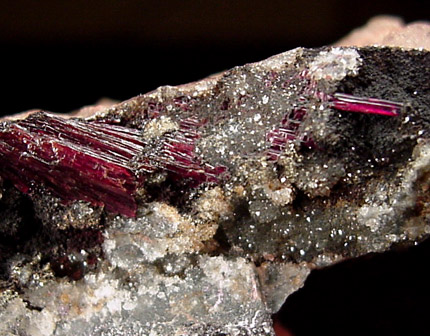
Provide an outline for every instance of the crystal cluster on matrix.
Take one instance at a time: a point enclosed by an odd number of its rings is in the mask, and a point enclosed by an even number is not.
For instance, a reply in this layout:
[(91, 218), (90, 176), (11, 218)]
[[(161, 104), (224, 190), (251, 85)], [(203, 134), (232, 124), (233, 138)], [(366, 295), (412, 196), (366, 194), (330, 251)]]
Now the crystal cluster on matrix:
[[(429, 103), (423, 69), (430, 58), (422, 53), (383, 49), (327, 48), (312, 51), (299, 48), (262, 62), (235, 68), (218, 77), (187, 86), (165, 87), (116, 105), (89, 119), (64, 119), (45, 113), (37, 113), (27, 119), (0, 123), (0, 213), (0, 230), (16, 240), (0, 242), (0, 268), (0, 283), (11, 284), (14, 297), (4, 291), (0, 299), (0, 334), (69, 335), (72, 329), (76, 335), (210, 335), (274, 335), (271, 318), (289, 294), (300, 288), (313, 267), (323, 267), (343, 259), (388, 249), (428, 237), (428, 200), (425, 183), (430, 165), (430, 143), (427, 135)], [(1, 208), (21, 199), (26, 201), (21, 207)], [(47, 328), (35, 333), (44, 317)], [(403, 101), (407, 108), (398, 103), (378, 98)], [(27, 233), (23, 238), (9, 232)], [(27, 246), (15, 247), (22, 240)]]
[[(295, 107), (284, 116), (279, 126), (267, 133), (266, 139), (269, 143), (270, 147), (267, 152), (268, 159), (276, 162), (288, 143), (297, 142), (306, 147), (313, 148), (317, 147), (312, 138), (312, 135), (305, 132), (300, 127), (303, 122), (308, 116), (309, 111), (304, 107), (300, 105), (310, 99), (318, 101), (326, 105), (327, 107), (342, 111), (381, 115), (394, 117), (399, 115), (403, 105), (402, 103), (381, 99), (355, 96), (351, 94), (341, 93), (328, 94), (318, 89), (317, 81), (323, 78), (324, 70), (333, 63), (331, 58), (333, 56), (323, 51), (312, 63), (308, 68), (293, 76), (282, 86), (286, 87), (296, 79), (300, 79), (303, 84), (298, 90), (298, 100)], [(353, 52), (350, 60), (347, 53), (344, 57), (353, 69), (357, 62)], [(333, 75), (339, 79), (344, 78), (343, 70), (336, 74), (335, 67), (333, 69)], [(334, 48), (333, 52), (335, 58), (338, 51)]]
[(105, 206), (107, 211), (134, 217), (137, 209), (135, 195), (138, 187), (144, 182), (146, 174), (151, 174), (159, 170), (166, 171), (174, 179), (188, 179), (193, 184), (216, 181), (218, 175), (224, 171), (224, 167), (214, 167), (200, 163), (194, 153), (194, 142), (199, 137), (195, 128), (199, 126), (192, 120), (184, 120), (177, 132), (163, 134), (158, 140), (156, 150), (148, 150), (151, 142), (145, 140), (139, 130), (110, 124), (73, 119), (65, 119), (41, 112), (32, 115), (28, 118), (14, 123), (3, 123), (0, 132), (0, 157), (4, 163), (0, 168), (0, 175), (9, 180), (22, 192), (31, 194), (33, 187), (40, 182), (55, 195), (67, 203), (76, 200), (84, 200), (96, 206)]
[[(218, 182), (219, 175), (223, 174), (227, 168), (222, 166), (214, 167), (199, 160), (194, 153), (196, 141), (199, 137), (198, 128), (204, 125), (198, 119), (186, 118), (180, 122), (179, 130), (163, 134), (155, 146), (142, 137), (141, 131), (130, 128), (98, 122), (91, 122), (75, 119), (65, 119), (41, 112), (14, 123), (4, 123), (0, 133), (0, 155), (4, 163), (0, 169), (1, 175), (6, 179), (11, 180), (18, 189), (25, 193), (30, 193), (35, 182), (41, 183), (64, 201), (84, 200), (96, 206), (105, 206), (107, 211), (134, 217), (137, 209), (135, 194), (147, 174), (152, 174), (158, 170), (167, 171), (174, 180), (188, 179), (194, 186), (204, 182)], [(266, 139), (271, 144), (267, 153), (269, 160), (276, 160), (289, 142), (297, 140), (312, 148), (312, 139), (307, 135), (300, 134), (299, 127), (307, 112), (303, 108), (294, 110), (281, 121), (281, 127), (268, 132)], [(402, 104), (373, 98), (363, 98), (345, 94), (336, 94), (332, 97), (324, 97), (336, 109), (347, 111), (397, 116)]]
[[(301, 131), (300, 126), (307, 114), (306, 108), (301, 107), (294, 109), (282, 119), (280, 127), (274, 129), (267, 134), (267, 140), (271, 145), (267, 153), (269, 160), (276, 161), (289, 142), (299, 141), (303, 145), (310, 148), (316, 147), (311, 136)], [(381, 99), (361, 97), (342, 93), (336, 93), (333, 95), (327, 95), (321, 92), (312, 92), (312, 94), (327, 102), (329, 106), (335, 109), (343, 111), (382, 115), (394, 117), (399, 115), (403, 104), (401, 103)]]
[[(108, 212), (134, 217), (137, 209), (136, 193), (143, 186), (148, 176), (159, 172), (173, 181), (186, 181), (186, 187), (194, 187), (204, 183), (217, 183), (228, 176), (224, 165), (211, 165), (196, 155), (196, 142), (204, 137), (204, 129), (212, 127), (207, 119), (199, 115), (199, 110), (189, 114), (191, 108), (188, 100), (178, 96), (173, 102), (184, 114), (183, 118), (179, 115), (178, 122), (168, 121), (169, 117), (163, 114), (159, 101), (152, 111), (144, 116), (145, 127), (143, 131), (95, 120), (65, 119), (42, 112), (36, 113), (26, 119), (13, 122), (0, 123), (0, 158), (4, 163), (0, 168), (0, 178), (11, 181), (21, 192), (30, 193), (41, 184), (65, 203), (78, 200), (86, 201), (95, 206), (104, 206)], [(297, 79), (301, 80), (293, 107), (277, 122), (272, 122), (263, 130), (265, 137), (259, 138), (265, 147), (265, 154), (269, 161), (277, 161), (289, 144), (297, 143), (312, 149), (319, 149), (311, 134), (302, 126), (312, 112), (306, 106), (307, 100), (320, 101), (322, 107), (345, 111), (390, 116), (398, 116), (402, 107), (401, 103), (340, 93), (328, 94), (318, 89), (317, 81), (322, 78), (324, 69), (332, 64), (332, 57), (338, 57), (336, 48), (333, 55), (323, 51), (307, 69), (292, 76), (285, 85)], [(352, 70), (358, 61), (355, 52), (348, 51), (343, 57), (348, 58)], [(152, 135), (145, 128), (153, 122), (156, 130)], [(165, 130), (157, 123), (167, 122)], [(341, 67), (343, 76), (348, 72)]]

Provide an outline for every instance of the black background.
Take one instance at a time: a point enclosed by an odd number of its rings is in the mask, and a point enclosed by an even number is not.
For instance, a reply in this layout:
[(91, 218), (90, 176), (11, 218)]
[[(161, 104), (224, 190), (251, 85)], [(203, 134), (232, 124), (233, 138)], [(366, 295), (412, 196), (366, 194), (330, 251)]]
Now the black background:
[(346, 34), (352, 29), (364, 24), (374, 15), (391, 14), (401, 16), (406, 22), (430, 19), (427, 1), (382, 2), (365, 0), (359, 1), (302, 1), (298, 0), (286, 1), (221, 0), (193, 1), (83, 0), (64, 1), (58, 0), (37, 1), (31, 0), (19, 1), (1, 1), (0, 16), (1, 104), (0, 115), (9, 114), (35, 108), (58, 112), (67, 112), (95, 102), (102, 97), (124, 100), (141, 93), (150, 91), (161, 85), (175, 85), (193, 81), (234, 66), (263, 59), (277, 53), (299, 46), (316, 47), (332, 43)]

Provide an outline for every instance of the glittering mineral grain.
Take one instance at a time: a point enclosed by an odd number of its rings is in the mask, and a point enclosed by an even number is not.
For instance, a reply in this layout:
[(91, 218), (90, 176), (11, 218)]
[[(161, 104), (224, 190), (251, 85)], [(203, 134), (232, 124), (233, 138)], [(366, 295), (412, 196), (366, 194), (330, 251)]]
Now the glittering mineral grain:
[[(274, 335), (270, 317), (280, 306), (287, 296), (301, 286), (310, 269), (373, 251), (385, 251), (393, 245), (419, 242), (430, 234), (428, 193), (430, 164), (429, 116), (430, 106), (430, 54), (424, 51), (387, 48), (328, 48), (313, 50), (298, 48), (261, 62), (238, 67), (212, 78), (180, 87), (165, 87), (114, 106), (90, 118), (67, 121), (40, 114), (23, 121), (9, 121), (1, 124), (0, 155), (14, 160), (1, 167), (0, 202), (0, 232), (8, 239), (0, 240), (1, 334), (65, 335)], [(59, 124), (97, 131), (103, 141), (91, 132), (81, 142), (81, 135), (65, 132), (65, 139), (49, 132)], [(81, 177), (79, 168), (84, 154), (94, 162)], [(62, 156), (51, 162), (50, 149), (62, 150)], [(31, 128), (39, 122), (46, 122), (46, 130)], [(34, 141), (43, 147), (21, 149)], [(54, 181), (64, 172), (68, 178)], [(98, 182), (105, 179), (111, 183), (107, 186)]]

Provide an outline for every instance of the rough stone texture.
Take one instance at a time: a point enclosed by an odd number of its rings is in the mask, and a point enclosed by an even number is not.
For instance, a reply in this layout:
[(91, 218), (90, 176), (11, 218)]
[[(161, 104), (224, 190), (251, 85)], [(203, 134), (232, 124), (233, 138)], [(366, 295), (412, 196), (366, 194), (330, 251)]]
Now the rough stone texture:
[[(272, 335), (270, 317), (259, 293), (254, 267), (241, 258), (227, 260), (223, 257), (196, 256), (190, 259), (182, 255), (183, 261), (178, 275), (168, 271), (163, 275), (152, 266), (141, 264), (137, 262), (127, 264), (123, 263), (113, 272), (94, 274), (86, 277), (85, 281), (76, 283), (64, 282), (49, 282), (44, 287), (39, 286), (23, 295), (24, 299), (15, 298), (8, 302), (7, 311), (2, 314), (2, 323), (0, 330), (4, 333), (25, 331), (31, 335), (68, 335), (72, 333), (76, 335), (217, 335), (221, 334), (234, 335)], [(29, 314), (26, 302), (31, 302), (32, 306), (43, 307), (40, 311), (36, 309)], [(108, 252), (106, 260), (111, 260)]]
[(430, 23), (427, 21), (421, 21), (405, 24), (401, 18), (390, 16), (378, 16), (371, 19), (366, 25), (355, 30), (334, 44), (337, 46), (356, 46), (360, 47), (373, 45), (409, 48), (421, 48), (430, 50)]
[[(376, 251), (385, 251), (395, 244), (411, 244), (421, 241), (430, 234), (428, 197), (430, 162), (429, 118), (430, 114), (430, 54), (424, 51), (389, 48), (327, 48), (312, 50), (298, 48), (261, 62), (238, 67), (206, 80), (179, 87), (163, 87), (107, 109), (91, 118), (139, 130), (143, 137), (158, 138), (173, 130), (185, 117), (206, 121), (200, 128), (195, 153), (201, 162), (214, 167), (221, 166), (228, 168), (219, 181), (194, 186), (166, 178), (162, 171), (153, 174), (143, 186), (135, 218), (100, 211), (80, 201), (61, 205), (42, 187), (28, 196), (21, 194), (6, 181), (2, 183), (0, 206), (0, 231), (6, 239), (0, 241), (1, 333), (8, 335), (181, 335), (273, 335), (271, 318), (288, 295), (299, 288), (312, 268), (331, 264), (336, 261)], [(337, 92), (390, 100), (404, 103), (399, 117), (362, 114), (336, 110), (325, 98)], [(274, 146), (267, 135), (281, 127), (283, 118), (294, 109), (305, 111), (295, 137), (273, 155)]]

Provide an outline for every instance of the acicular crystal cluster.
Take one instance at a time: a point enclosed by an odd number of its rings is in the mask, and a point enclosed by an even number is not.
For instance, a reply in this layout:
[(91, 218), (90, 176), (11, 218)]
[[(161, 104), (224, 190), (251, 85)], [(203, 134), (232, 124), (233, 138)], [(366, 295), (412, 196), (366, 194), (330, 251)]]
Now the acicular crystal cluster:
[(96, 206), (105, 206), (107, 211), (118, 213), (128, 216), (135, 216), (136, 208), (136, 189), (143, 184), (146, 175), (160, 171), (165, 171), (175, 179), (189, 179), (195, 184), (206, 182), (217, 181), (217, 176), (224, 171), (223, 167), (213, 167), (199, 162), (194, 152), (194, 142), (199, 136), (195, 129), (200, 125), (196, 121), (188, 119), (181, 121), (178, 131), (162, 133), (155, 139), (145, 139), (140, 131), (122, 126), (71, 119), (65, 119), (41, 112), (32, 115), (28, 118), (14, 123), (5, 123), (0, 132), (0, 157), (4, 162), (0, 169), (2, 175), (6, 180), (11, 180), (20, 191), (30, 194), (33, 185), (42, 184), (65, 202), (81, 200), (89, 202)]
[[(205, 182), (217, 182), (220, 174), (224, 173), (226, 168), (222, 166), (215, 167), (208, 164), (202, 164), (195, 154), (195, 142), (200, 137), (199, 128), (205, 124), (197, 119), (186, 118), (180, 121), (178, 129), (158, 134), (153, 141), (137, 130), (116, 125), (61, 118), (41, 112), (15, 123), (5, 124), (0, 133), (0, 154), (4, 162), (1, 170), (3, 178), (13, 181), (14, 185), (22, 192), (29, 193), (33, 184), (41, 183), (64, 201), (87, 201), (96, 206), (105, 206), (107, 211), (118, 213), (128, 216), (135, 216), (136, 208), (136, 189), (143, 184), (146, 175), (161, 171), (171, 175), (175, 179), (189, 179), (196, 185)], [(282, 126), (267, 133), (267, 139), (271, 146), (267, 155), (276, 160), (288, 144), (298, 139), (306, 145), (313, 146), (311, 135), (302, 134), (300, 126), (307, 113), (304, 108), (295, 109), (283, 118), (281, 122)], [(330, 103), (332, 107), (338, 110), (395, 116), (399, 114), (402, 104), (374, 98), (362, 98), (351, 95), (335, 93), (332, 97), (325, 97)]]

